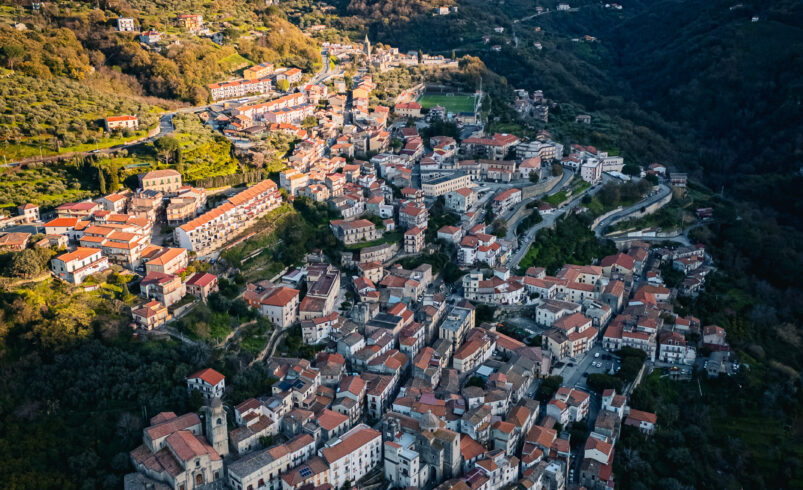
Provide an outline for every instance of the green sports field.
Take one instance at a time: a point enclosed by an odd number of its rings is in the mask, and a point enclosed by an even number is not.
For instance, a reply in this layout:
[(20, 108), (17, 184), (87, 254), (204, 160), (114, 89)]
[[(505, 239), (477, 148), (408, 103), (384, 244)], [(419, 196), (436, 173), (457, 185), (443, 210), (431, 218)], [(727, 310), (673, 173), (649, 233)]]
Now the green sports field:
[(427, 109), (437, 105), (440, 105), (444, 107), (450, 112), (454, 113), (465, 112), (473, 112), (474, 108), (474, 96), (460, 96), (456, 95), (452, 96), (448, 95), (435, 95), (425, 94), (419, 98), (417, 102), (424, 108)]

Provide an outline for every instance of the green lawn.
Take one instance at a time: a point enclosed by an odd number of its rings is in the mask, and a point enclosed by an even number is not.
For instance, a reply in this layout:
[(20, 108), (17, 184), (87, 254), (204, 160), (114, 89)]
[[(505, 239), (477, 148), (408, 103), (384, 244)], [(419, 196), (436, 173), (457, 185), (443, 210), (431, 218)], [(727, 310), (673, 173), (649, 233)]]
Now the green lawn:
[(423, 108), (428, 109), (434, 106), (439, 105), (446, 107), (447, 111), (455, 113), (462, 112), (473, 112), (474, 108), (474, 97), (472, 96), (430, 95), (424, 95), (418, 99), (418, 103), (422, 105)]
[(564, 190), (562, 190), (550, 196), (543, 198), (543, 202), (544, 201), (548, 203), (554, 207), (558, 207), (562, 203), (567, 200), (568, 196)]

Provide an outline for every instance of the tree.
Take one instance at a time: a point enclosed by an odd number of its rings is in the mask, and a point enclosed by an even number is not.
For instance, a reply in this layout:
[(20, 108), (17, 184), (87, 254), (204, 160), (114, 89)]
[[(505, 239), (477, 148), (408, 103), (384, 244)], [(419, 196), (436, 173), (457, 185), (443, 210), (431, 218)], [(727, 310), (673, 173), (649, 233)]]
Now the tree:
[(103, 168), (99, 166), (98, 169), (98, 175), (99, 187), (100, 193), (105, 195), (107, 191), (106, 185), (105, 174)]
[(599, 197), (600, 201), (604, 206), (609, 207), (616, 206), (621, 200), (621, 190), (620, 186), (614, 183), (608, 183), (603, 186), (599, 193)]
[(622, 172), (623, 174), (631, 176), (639, 176), (641, 172), (641, 168), (637, 165), (635, 164), (629, 163), (625, 165), (624, 166)]
[(563, 171), (562, 165), (558, 163), (554, 163), (551, 167), (551, 175), (555, 177), (562, 175)]
[(2, 53), (6, 61), (7, 66), (12, 70), (14, 70), (14, 65), (23, 57), (25, 53), (25, 49), (21, 45), (13, 44), (8, 44), (2, 47)]
[(281, 91), (286, 92), (290, 89), (290, 84), (288, 80), (286, 79), (281, 79), (276, 81), (276, 88), (280, 90)]
[(502, 238), (506, 236), (507, 232), (507, 222), (501, 218), (499, 218), (494, 221), (493, 226), (493, 234), (498, 237)]
[(302, 127), (307, 129), (315, 127), (318, 123), (317, 119), (314, 115), (310, 115), (310, 116), (305, 117), (303, 121), (302, 122)]
[(539, 180), (539, 176), (537, 172), (532, 172), (529, 174), (529, 178), (530, 182), (535, 183), (537, 183)]
[(171, 136), (164, 136), (155, 141), (154, 145), (159, 153), (164, 159), (165, 163), (169, 163), (170, 157), (172, 154), (180, 148), (180, 144), (176, 138)]
[(47, 260), (42, 252), (32, 249), (26, 249), (15, 254), (11, 261), (10, 274), (16, 277), (27, 278), (35, 277), (42, 273)]
[(541, 383), (536, 393), (536, 399), (542, 401), (546, 401), (550, 400), (560, 387), (564, 379), (560, 376), (551, 376), (544, 379)]
[(622, 379), (602, 373), (591, 373), (587, 379), (587, 385), (595, 391), (600, 393), (606, 389), (614, 389), (618, 392), (622, 391), (623, 384)]

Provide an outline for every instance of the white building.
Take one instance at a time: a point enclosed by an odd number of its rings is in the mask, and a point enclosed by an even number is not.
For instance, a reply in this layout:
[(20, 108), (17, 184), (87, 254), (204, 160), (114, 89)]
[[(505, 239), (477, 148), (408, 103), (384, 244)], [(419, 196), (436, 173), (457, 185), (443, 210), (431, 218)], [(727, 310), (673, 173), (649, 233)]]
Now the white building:
[(597, 182), (601, 179), (602, 173), (602, 164), (599, 160), (595, 159), (589, 159), (586, 163), (582, 164), (580, 170), (581, 178), (585, 181), (593, 184)]
[(336, 488), (342, 487), (347, 481), (355, 482), (367, 474), (376, 466), (382, 462), (382, 437), (381, 433), (364, 424), (360, 424), (336, 440), (328, 442), (324, 448), (319, 451), (319, 455), (329, 464), (330, 470), (329, 482)]
[(270, 77), (252, 80), (240, 80), (210, 84), (208, 88), (214, 100), (230, 99), (255, 94), (264, 94), (271, 91), (272, 86)]
[(51, 260), (51, 269), (54, 276), (58, 278), (76, 285), (81, 284), (86, 277), (105, 270), (109, 268), (108, 258), (102, 255), (102, 249), (79, 247), (75, 250), (61, 255)]
[(281, 204), (282, 198), (275, 183), (271, 180), (265, 180), (231, 197), (219, 206), (197, 217), (174, 230), (174, 237), (179, 246), (188, 250), (196, 252), (198, 256), (205, 255), (219, 248), (257, 220)]
[(468, 187), (471, 185), (471, 180), (469, 175), (461, 173), (457, 173), (448, 175), (422, 182), (422, 189), (425, 197), (435, 197), (446, 194), (452, 191)]
[(221, 398), (225, 390), (225, 376), (211, 368), (207, 368), (192, 374), (186, 378), (187, 381), (188, 391), (198, 390), (206, 399)]
[(445, 203), (446, 207), (452, 210), (463, 213), (468, 211), (477, 202), (477, 195), (475, 191), (468, 187), (464, 187), (449, 192), (444, 195)]
[(136, 27), (135, 22), (133, 18), (121, 17), (117, 19), (117, 31), (124, 32), (128, 32), (135, 31)]
[(284, 287), (278, 287), (269, 295), (261, 300), (259, 308), (260, 313), (265, 316), (276, 326), (282, 329), (289, 327), (296, 321), (297, 317), (300, 291), (295, 289)]

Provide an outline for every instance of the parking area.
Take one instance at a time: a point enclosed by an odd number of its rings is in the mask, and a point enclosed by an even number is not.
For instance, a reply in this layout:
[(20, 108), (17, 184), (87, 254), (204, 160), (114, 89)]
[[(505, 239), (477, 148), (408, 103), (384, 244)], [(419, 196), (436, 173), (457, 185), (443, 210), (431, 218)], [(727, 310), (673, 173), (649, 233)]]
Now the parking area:
[(590, 388), (587, 385), (587, 375), (595, 373), (608, 373), (615, 372), (620, 368), (618, 358), (614, 355), (606, 351), (599, 345), (595, 345), (583, 358), (566, 362), (554, 373), (563, 377), (563, 385), (578, 388), (589, 392)]

